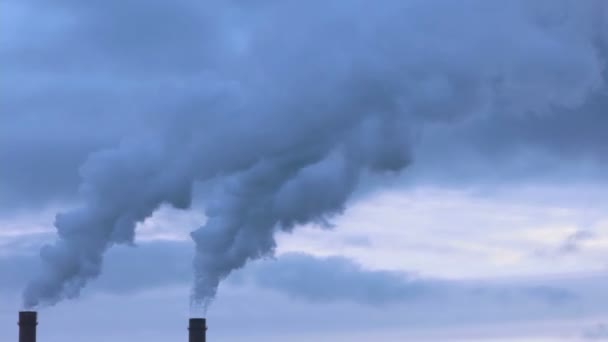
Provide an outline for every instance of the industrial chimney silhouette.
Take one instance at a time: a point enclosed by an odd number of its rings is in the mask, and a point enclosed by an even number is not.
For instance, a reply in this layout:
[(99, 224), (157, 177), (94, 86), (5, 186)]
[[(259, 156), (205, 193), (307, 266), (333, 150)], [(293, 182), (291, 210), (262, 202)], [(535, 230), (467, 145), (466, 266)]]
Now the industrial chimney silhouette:
[(32, 311), (23, 311), (19, 313), (19, 323), (18, 321), (19, 329), (19, 342), (36, 342), (37, 313), (38, 312)]
[[(18, 323), (19, 327), (19, 342), (36, 342), (37, 315), (37, 311), (21, 311), (19, 314), (19, 319)], [(207, 327), (205, 318), (191, 318), (189, 321), (189, 342), (206, 342), (206, 333)]]
[(189, 342), (206, 342), (206, 332), (207, 328), (206, 323), (206, 318), (191, 318), (189, 321)]

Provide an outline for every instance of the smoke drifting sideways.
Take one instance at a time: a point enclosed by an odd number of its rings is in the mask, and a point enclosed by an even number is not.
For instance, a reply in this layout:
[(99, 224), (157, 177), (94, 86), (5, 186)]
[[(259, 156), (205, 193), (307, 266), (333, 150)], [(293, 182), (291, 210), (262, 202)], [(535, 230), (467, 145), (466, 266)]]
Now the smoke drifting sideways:
[(329, 225), (333, 216), (341, 214), (363, 176), (401, 172), (413, 159), (416, 141), (424, 138), (424, 125), (448, 123), (481, 115), (550, 115), (551, 108), (562, 107), (574, 108), (582, 104), (589, 95), (604, 88), (604, 63), (608, 38), (608, 5), (603, 1), (392, 1), (372, 2), (360, 0), (313, 1), (268, 1), (258, 2), (208, 2), (204, 11), (218, 13), (208, 68), (190, 84), (179, 105), (167, 110), (165, 130), (134, 136), (117, 147), (92, 154), (81, 168), (81, 207), (56, 215), (57, 241), (41, 249), (42, 271), (24, 290), (24, 306), (28, 308), (51, 305), (63, 299), (77, 297), (86, 284), (101, 273), (104, 253), (115, 244), (134, 244), (136, 224), (150, 216), (163, 204), (185, 209), (190, 207), (195, 182), (214, 183), (206, 208), (207, 222), (191, 234), (196, 246), (192, 303), (194, 312), (204, 312), (215, 297), (220, 281), (250, 261), (272, 254), (276, 246), (274, 235), (278, 230), (291, 231), (299, 225), (310, 223)]

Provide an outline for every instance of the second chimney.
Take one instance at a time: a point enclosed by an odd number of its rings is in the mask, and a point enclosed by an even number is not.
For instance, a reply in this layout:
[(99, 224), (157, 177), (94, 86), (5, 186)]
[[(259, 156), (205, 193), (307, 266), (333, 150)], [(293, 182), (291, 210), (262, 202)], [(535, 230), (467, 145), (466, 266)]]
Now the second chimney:
[(191, 318), (189, 321), (189, 342), (206, 342), (206, 332), (207, 328), (206, 323), (206, 318)]
[(19, 329), (19, 342), (36, 342), (37, 313), (38, 312), (32, 311), (23, 311), (19, 313), (19, 323), (18, 321)]

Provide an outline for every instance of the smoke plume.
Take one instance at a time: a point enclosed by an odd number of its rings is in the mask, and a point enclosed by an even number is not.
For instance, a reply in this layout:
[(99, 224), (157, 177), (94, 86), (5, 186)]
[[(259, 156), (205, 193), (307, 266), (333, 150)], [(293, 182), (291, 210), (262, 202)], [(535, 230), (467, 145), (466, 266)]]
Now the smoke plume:
[(104, 253), (115, 244), (134, 244), (135, 226), (165, 204), (184, 209), (190, 208), (194, 183), (203, 182), (213, 184), (206, 208), (207, 222), (191, 234), (196, 246), (192, 300), (195, 307), (206, 308), (215, 296), (221, 280), (250, 261), (273, 254), (276, 231), (290, 231), (305, 223), (331, 224), (332, 217), (343, 212), (347, 202), (364, 176), (401, 172), (412, 161), (417, 139), (424, 139), (424, 125), (464, 120), (474, 116), (549, 115), (552, 108), (580, 106), (588, 95), (602, 87), (607, 33), (608, 7), (604, 1), (481, 1), (419, 1), (389, 0), (377, 2), (358, 0), (267, 1), (254, 2), (222, 1), (220, 5), (210, 1), (200, 8), (205, 30), (200, 37), (208, 46), (205, 69), (175, 85), (184, 89), (174, 106), (157, 109), (165, 122), (164, 129), (135, 134), (116, 148), (95, 152), (81, 168), (81, 206), (56, 216), (57, 241), (40, 251), (44, 268), (24, 291), (25, 307), (47, 305), (78, 296), (83, 287), (101, 273)]

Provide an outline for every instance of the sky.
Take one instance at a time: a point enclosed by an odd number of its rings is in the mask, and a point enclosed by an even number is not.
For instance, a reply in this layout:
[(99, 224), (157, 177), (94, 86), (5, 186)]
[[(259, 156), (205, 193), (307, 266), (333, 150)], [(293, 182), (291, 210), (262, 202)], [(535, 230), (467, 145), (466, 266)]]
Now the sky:
[(602, 0), (440, 0), (224, 1), (58, 0), (51, 5), (31, 0), (5, 0), (0, 11), (0, 60), (4, 66), (0, 86), (0, 341), (17, 340), (17, 312), (25, 307), (39, 310), (39, 337), (45, 341), (185, 341), (189, 316), (207, 316), (211, 341), (455, 341), (572, 342), (608, 340), (608, 134), (608, 71), (608, 3)]

